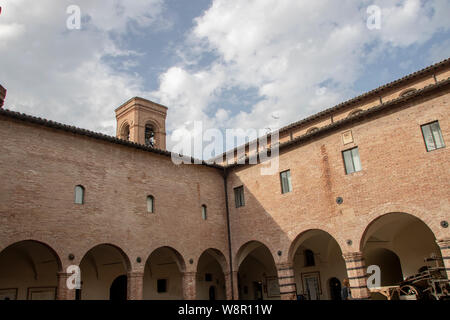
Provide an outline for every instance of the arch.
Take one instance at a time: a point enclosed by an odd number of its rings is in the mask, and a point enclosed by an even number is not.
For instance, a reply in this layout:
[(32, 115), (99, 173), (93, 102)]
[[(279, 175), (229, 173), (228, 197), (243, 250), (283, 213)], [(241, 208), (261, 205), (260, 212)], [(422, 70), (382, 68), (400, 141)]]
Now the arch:
[(121, 275), (116, 278), (113, 281), (110, 287), (110, 297), (109, 295), (110, 300), (115, 301), (122, 301), (127, 300), (127, 276), (125, 275)]
[(121, 125), (120, 127), (119, 134), (120, 139), (129, 141), (130, 139), (130, 126), (128, 122), (129, 121), (124, 121)]
[(331, 299), (335, 298), (336, 292), (331, 290), (329, 279), (343, 279), (347, 276), (347, 272), (340, 245), (332, 235), (321, 229), (310, 229), (300, 233), (292, 242), (288, 254), (288, 259), (292, 264), (294, 272), (294, 276), (297, 287), (298, 293), (302, 294), (306, 299), (314, 300)]
[[(238, 271), (238, 286), (239, 298), (246, 300), (253, 299), (257, 300), (266, 299), (280, 299), (279, 291), (278, 272), (275, 264), (275, 260), (271, 250), (261, 242), (255, 240), (251, 240), (241, 246), (236, 255), (235, 264)], [(273, 289), (269, 290), (262, 290), (269, 286)], [(279, 293), (275, 293), (275, 289)]]
[(0, 251), (0, 255), (7, 250), (16, 246), (23, 244), (31, 243), (35, 243), (43, 246), (49, 250), (54, 257), (56, 261), (58, 269), (58, 273), (63, 271), (62, 263), (60, 258), (57, 252), (50, 245), (45, 242), (39, 240), (29, 239), (25, 239), (27, 240), (23, 240), (17, 241), (8, 245)]
[(197, 263), (197, 268), (196, 291), (197, 299), (205, 300), (206, 299), (211, 299), (211, 287), (214, 287), (214, 298), (221, 300), (226, 299), (226, 292), (225, 273), (229, 270), (226, 259), (222, 252), (217, 249), (209, 248), (204, 251), (200, 256)]
[(364, 110), (359, 108), (354, 110), (353, 110), (349, 113), (347, 117), (355, 116), (356, 115), (363, 112)]
[(317, 127), (311, 127), (313, 128), (309, 128), (306, 132), (306, 134), (310, 134), (315, 132), (319, 130), (319, 128)]
[(400, 215), (409, 216), (410, 218), (419, 220), (423, 225), (427, 227), (427, 228), (433, 235), (436, 240), (436, 236), (430, 226), (417, 215), (403, 212), (388, 212), (390, 213), (386, 213), (376, 216), (378, 217), (373, 218), (365, 228), (360, 238), (359, 245), (359, 250), (362, 252), (370, 230), (376, 226), (383, 219), (390, 216), (396, 215)]
[(247, 256), (249, 253), (261, 246), (264, 246), (270, 253), (271, 257), (275, 264), (275, 259), (272, 253), (272, 252), (267, 245), (260, 241), (254, 240), (250, 240), (242, 245), (238, 251), (235, 256), (233, 270), (238, 270), (240, 266), (243, 261)]
[(85, 187), (81, 185), (76, 185), (75, 188), (75, 198), (74, 202), (77, 204), (84, 204), (85, 192)]
[(175, 261), (177, 265), (180, 272), (185, 272), (186, 270), (186, 265), (185, 261), (183, 257), (177, 250), (170, 246), (162, 246), (153, 250), (149, 255), (146, 260), (146, 261), (150, 260), (152, 255), (153, 255), (158, 251), (162, 250), (167, 249), (170, 255)]
[[(110, 243), (103, 243), (94, 246), (87, 250), (80, 261), (79, 265), (81, 273), (81, 290), (79, 295), (81, 300), (107, 300), (111, 298), (111, 287), (123, 287), (123, 278), (127, 276), (127, 273), (131, 271), (131, 264), (127, 254), (119, 247)], [(117, 279), (118, 283), (115, 282)]]
[[(200, 256), (199, 257), (198, 261), (206, 254), (210, 255), (211, 256), (218, 262), (222, 269), (223, 273), (225, 273), (229, 272), (229, 265), (225, 256), (221, 251), (215, 248), (209, 248), (205, 250), (204, 250)], [(198, 268), (198, 262), (197, 264), (197, 270)]]
[(26, 300), (24, 299), (53, 299), (57, 296), (42, 296), (38, 298), (30, 294), (28, 288), (37, 287), (50, 287), (55, 289), (55, 295), (58, 284), (58, 273), (62, 271), (62, 263), (60, 258), (56, 251), (49, 245), (41, 241), (33, 240), (20, 240), (9, 245), (0, 251), (0, 280), (0, 288), (16, 288), (16, 295), (10, 299)]
[(405, 89), (400, 92), (399, 97), (402, 97), (413, 92), (417, 91), (417, 89), (413, 87)]
[(381, 268), (384, 264), (384, 269), (388, 268), (392, 270), (396, 269), (397, 271), (387, 275), (394, 282), (407, 277), (417, 274), (420, 268), (424, 266), (424, 260), (430, 266), (444, 267), (441, 250), (436, 242), (436, 237), (432, 230), (423, 220), (416, 216), (408, 213), (400, 212), (391, 212), (379, 216), (374, 219), (368, 224), (363, 233), (360, 240), (360, 250), (368, 260), (377, 260)]
[(178, 300), (183, 298), (183, 275), (186, 270), (186, 265), (183, 257), (175, 248), (168, 246), (164, 246), (154, 249), (149, 255), (144, 266), (143, 291), (143, 298), (147, 300), (169, 300), (173, 299)]
[(342, 249), (339, 243), (333, 235), (332, 235), (328, 232), (322, 229), (317, 229), (313, 228), (315, 229), (309, 229), (305, 230), (298, 234), (296, 238), (291, 242), (288, 253), (288, 261), (293, 264), (295, 254), (300, 245), (309, 238), (314, 236), (318, 234), (319, 233), (323, 233), (327, 235), (335, 241), (340, 251), (342, 252)]
[(80, 266), (83, 259), (85, 259), (89, 253), (93, 251), (93, 250), (102, 246), (110, 247), (118, 251), (118, 252), (124, 260), (125, 266), (127, 272), (131, 271), (131, 263), (129, 258), (127, 254), (118, 246), (111, 243), (102, 243), (94, 246), (87, 250), (83, 255), (81, 260), (80, 261)]

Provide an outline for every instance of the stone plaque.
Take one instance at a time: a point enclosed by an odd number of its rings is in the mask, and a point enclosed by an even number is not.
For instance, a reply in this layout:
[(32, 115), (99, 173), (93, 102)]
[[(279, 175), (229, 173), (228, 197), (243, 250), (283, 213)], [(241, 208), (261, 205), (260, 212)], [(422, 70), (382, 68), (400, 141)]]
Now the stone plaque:
[(345, 132), (342, 135), (343, 144), (345, 145), (353, 142), (353, 140), (352, 131), (350, 130)]

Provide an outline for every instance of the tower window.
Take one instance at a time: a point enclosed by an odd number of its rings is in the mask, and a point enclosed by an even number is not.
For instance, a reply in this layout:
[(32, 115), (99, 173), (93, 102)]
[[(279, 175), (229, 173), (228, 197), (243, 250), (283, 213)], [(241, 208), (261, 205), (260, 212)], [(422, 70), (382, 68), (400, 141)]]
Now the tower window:
[(122, 127), (121, 138), (121, 139), (130, 141), (130, 128), (128, 124), (126, 124)]
[(312, 250), (307, 249), (304, 251), (305, 259), (305, 266), (315, 266), (315, 261), (314, 254)]
[(362, 170), (362, 168), (359, 155), (358, 147), (356, 147), (345, 151), (343, 151), (343, 155), (346, 172), (346, 174), (350, 174)]
[(147, 212), (150, 213), (154, 213), (154, 197), (150, 195), (148, 196), (147, 197)]
[(202, 205), (202, 218), (203, 220), (207, 220), (207, 209), (206, 205)]
[(422, 131), (424, 140), (425, 142), (427, 151), (432, 151), (437, 149), (444, 148), (445, 146), (439, 123), (440, 122), (436, 121), (431, 123), (427, 124), (421, 126)]
[(283, 195), (284, 193), (292, 192), (292, 187), (290, 170), (286, 170), (286, 171), (280, 173), (281, 185)]
[(146, 124), (145, 127), (145, 145), (152, 147), (156, 146), (155, 145), (155, 133), (152, 125), (148, 124)]
[(85, 190), (83, 186), (79, 185), (78, 184), (75, 188), (75, 203), (78, 204), (84, 204), (84, 192)]
[(244, 188), (245, 187), (242, 186), (234, 188), (235, 202), (236, 208), (238, 208), (244, 206), (245, 206), (244, 192)]

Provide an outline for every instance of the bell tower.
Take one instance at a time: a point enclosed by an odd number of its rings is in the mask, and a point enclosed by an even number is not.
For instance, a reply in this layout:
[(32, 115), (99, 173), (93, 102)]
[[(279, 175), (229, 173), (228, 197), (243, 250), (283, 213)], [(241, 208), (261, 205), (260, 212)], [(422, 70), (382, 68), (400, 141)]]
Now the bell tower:
[(166, 134), (165, 123), (167, 112), (167, 107), (139, 97), (134, 97), (123, 104), (115, 110), (117, 125), (116, 136), (121, 139), (127, 140), (159, 149), (166, 150)]

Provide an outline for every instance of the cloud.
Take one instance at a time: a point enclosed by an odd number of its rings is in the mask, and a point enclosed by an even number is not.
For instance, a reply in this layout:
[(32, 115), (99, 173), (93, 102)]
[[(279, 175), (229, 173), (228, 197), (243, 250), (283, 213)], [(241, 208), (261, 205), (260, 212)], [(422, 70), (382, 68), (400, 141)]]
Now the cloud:
[[(188, 52), (197, 57), (197, 64), (190, 62), (168, 69), (161, 77), (161, 86), (154, 94), (170, 107), (176, 106), (176, 115), (170, 116), (171, 126), (175, 128), (188, 120), (201, 119), (210, 124), (222, 124), (232, 128), (277, 128), (333, 105), (353, 95), (354, 84), (364, 74), (365, 64), (374, 62), (390, 50), (424, 44), (437, 32), (449, 30), (450, 22), (444, 15), (450, 11), (450, 3), (444, 0), (430, 1), (411, 0), (407, 1), (363, 1), (358, 4), (350, 0), (334, 1), (214, 0), (210, 8), (198, 18), (183, 48), (183, 57), (189, 56)], [(259, 100), (249, 107), (243, 106), (234, 113), (221, 104), (222, 111), (214, 113), (208, 112), (221, 97), (221, 93), (230, 88), (236, 92), (253, 88), (257, 91)], [(368, 30), (366, 23), (368, 16), (366, 10), (368, 6), (375, 4), (381, 8), (381, 30)], [(213, 59), (208, 65), (200, 63), (202, 55)]]
[[(136, 66), (134, 58), (141, 53), (121, 47), (121, 41), (125, 36), (129, 36), (143, 28), (160, 28), (168, 25), (161, 16), (163, 9), (163, 2), (159, 0), (127, 1), (93, 1), (83, 0), (75, 1), (82, 11), (81, 30), (67, 30), (66, 21), (69, 16), (65, 9), (74, 2), (45, 0), (37, 1), (0, 1), (0, 5), (3, 9), (0, 20), (0, 78), (2, 83), (8, 90), (6, 107), (12, 109), (105, 133), (115, 135), (114, 108), (135, 95), (145, 95), (142, 76), (125, 72), (127, 68)], [(114, 68), (104, 60), (108, 57), (123, 57), (126, 61), (122, 63), (122, 68)]]

